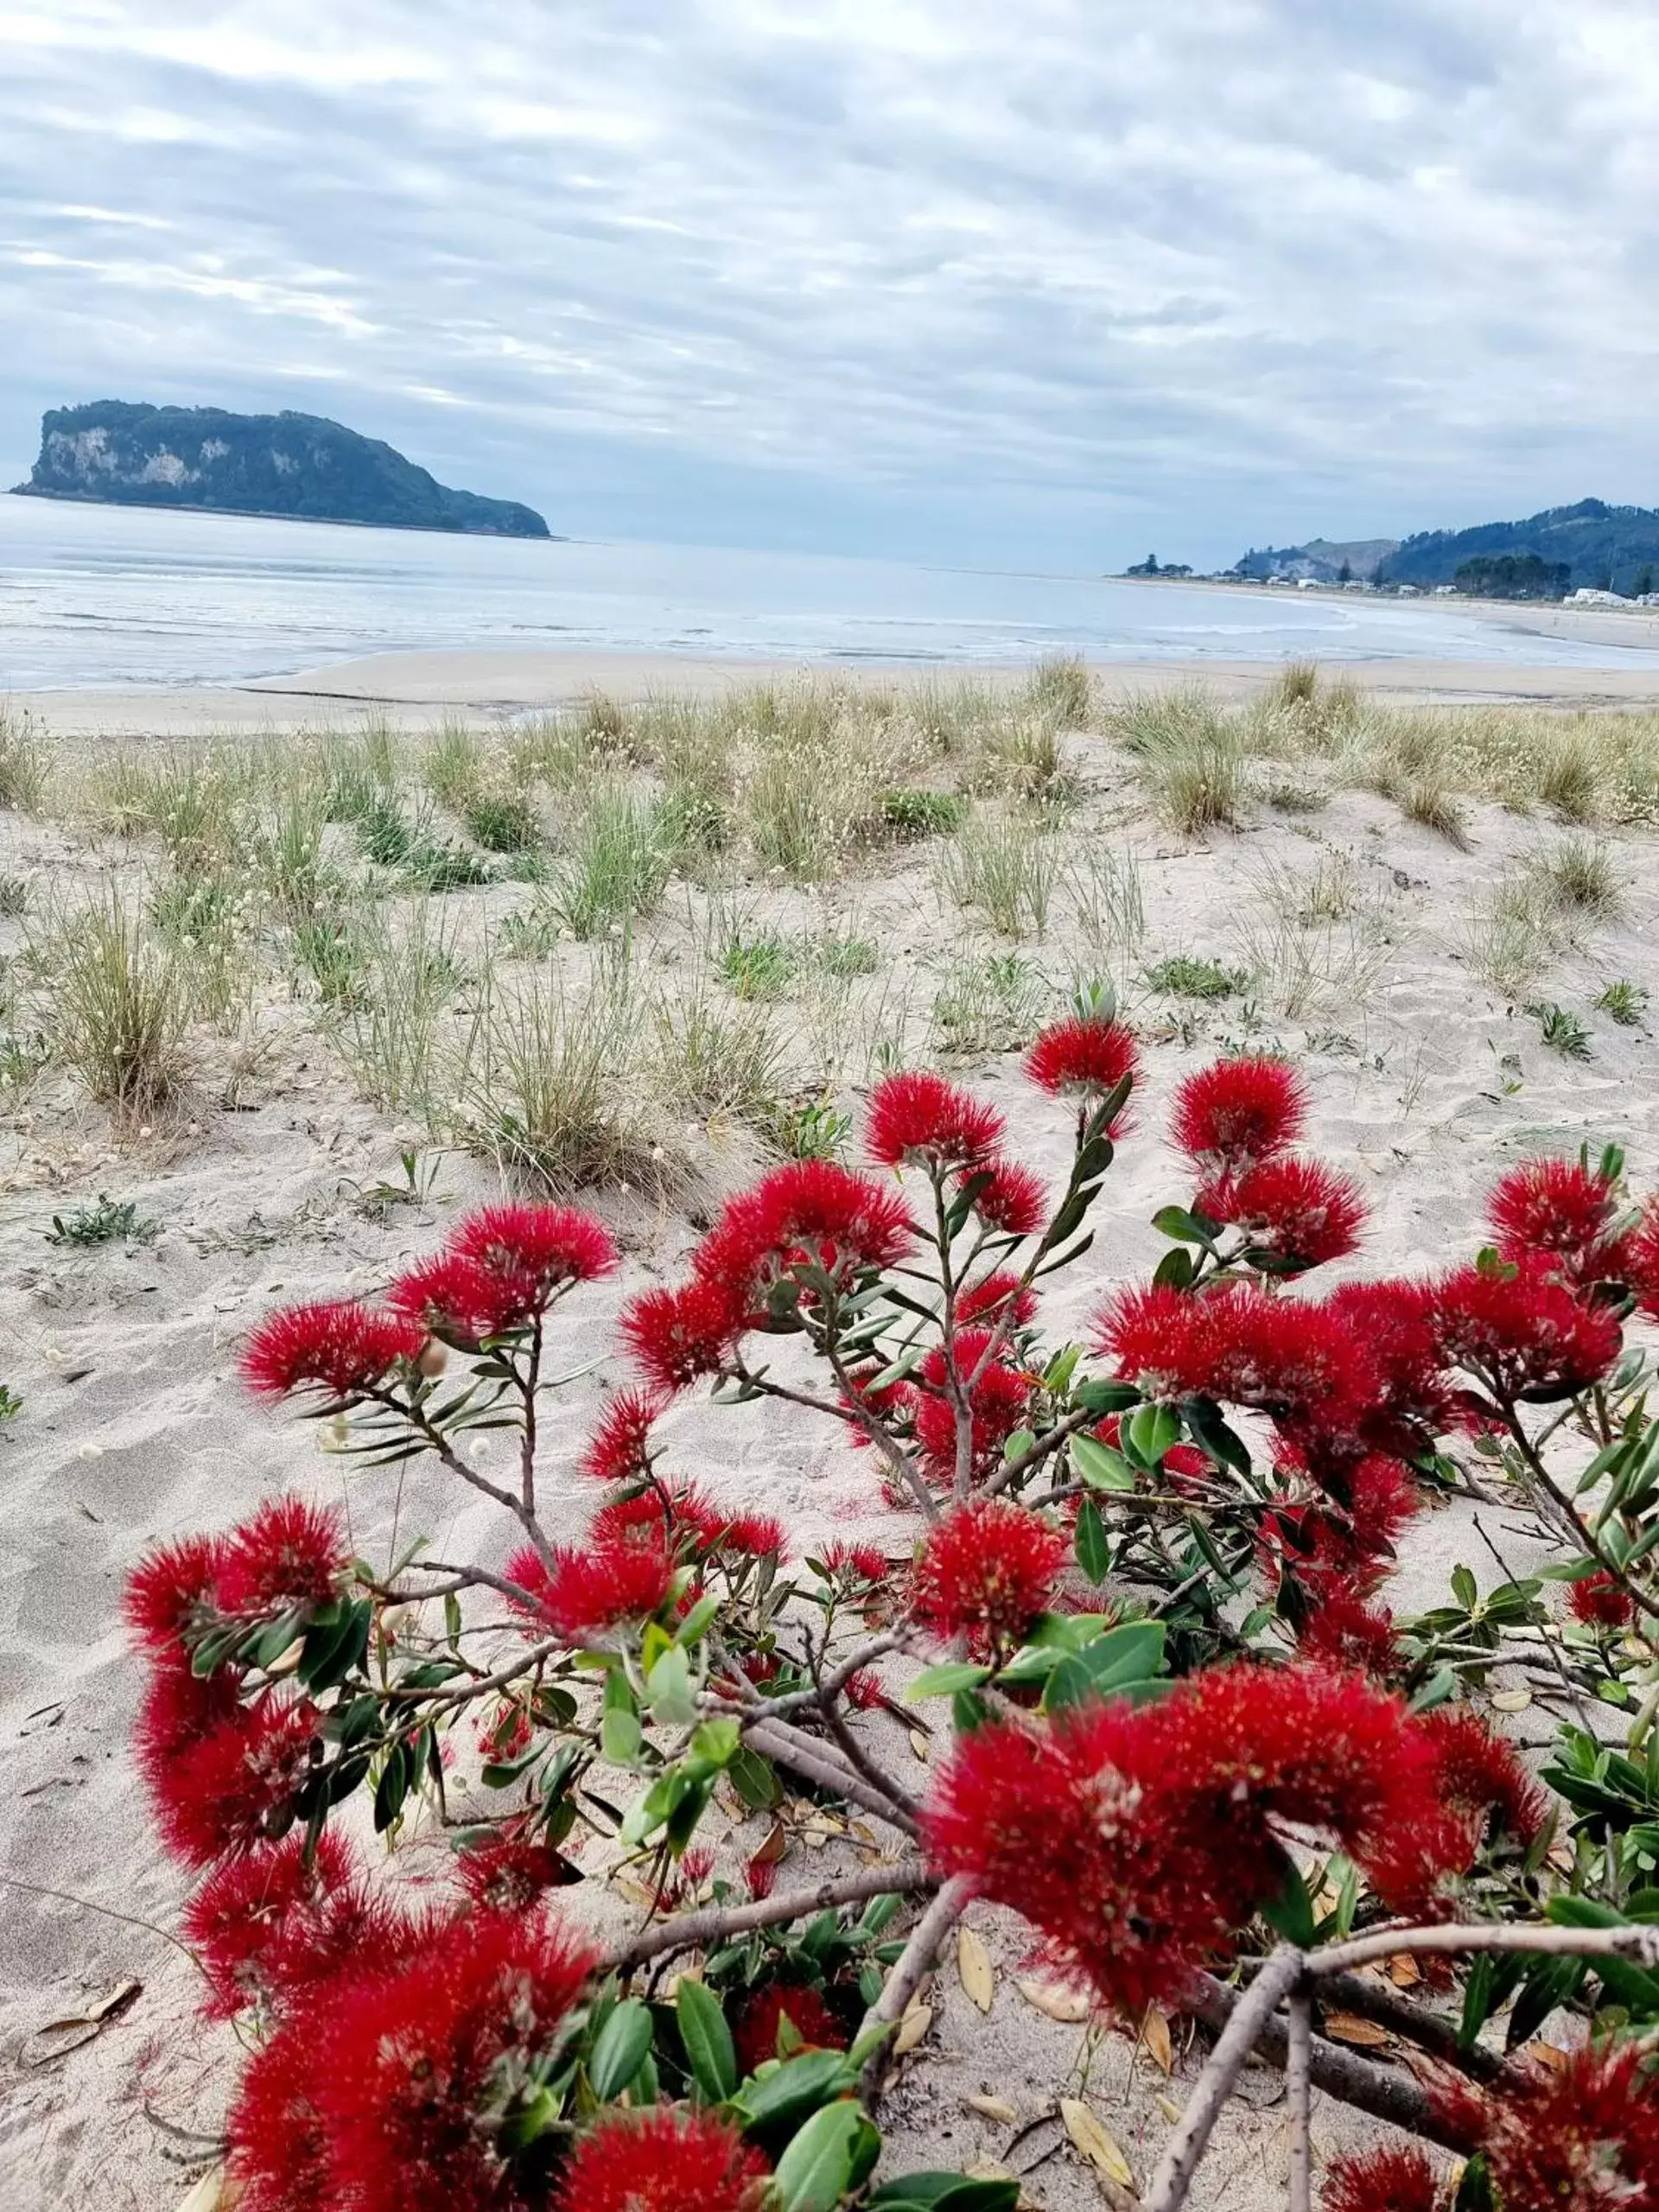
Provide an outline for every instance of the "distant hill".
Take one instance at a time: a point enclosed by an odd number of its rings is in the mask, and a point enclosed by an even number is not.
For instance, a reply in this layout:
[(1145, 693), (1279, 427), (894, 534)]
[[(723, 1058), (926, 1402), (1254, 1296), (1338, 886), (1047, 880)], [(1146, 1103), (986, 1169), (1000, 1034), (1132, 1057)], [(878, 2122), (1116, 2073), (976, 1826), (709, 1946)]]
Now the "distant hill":
[(1424, 586), (1458, 583), (1465, 590), (1479, 589), (1492, 576), (1532, 580), (1504, 595), (1551, 596), (1580, 588), (1611, 589), (1627, 594), (1653, 587), (1659, 568), (1659, 511), (1587, 499), (1573, 505), (1547, 510), (1522, 521), (1493, 523), (1460, 531), (1420, 533), (1405, 538), (1386, 557), (1381, 582)]
[(1395, 551), (1395, 541), (1383, 538), (1360, 541), (1338, 542), (1317, 538), (1300, 547), (1252, 549), (1236, 564), (1230, 573), (1241, 578), (1263, 580), (1274, 576), (1295, 580), (1305, 577), (1325, 584), (1351, 580), (1371, 581), (1380, 564)]
[(19, 493), (46, 498), (224, 512), (474, 534), (545, 538), (551, 535), (543, 517), (527, 505), (447, 487), (382, 441), (367, 438), (329, 419), (288, 411), (275, 415), (241, 415), (210, 408), (187, 409), (108, 400), (45, 413), (40, 455), (28, 482), (15, 487)]

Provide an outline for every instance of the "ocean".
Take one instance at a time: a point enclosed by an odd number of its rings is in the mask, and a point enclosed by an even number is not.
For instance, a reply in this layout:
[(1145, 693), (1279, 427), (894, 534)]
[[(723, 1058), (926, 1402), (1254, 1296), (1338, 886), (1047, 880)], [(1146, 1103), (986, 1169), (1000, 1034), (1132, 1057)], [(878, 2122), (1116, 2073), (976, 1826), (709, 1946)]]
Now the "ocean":
[(1575, 642), (1473, 617), (1442, 602), (1330, 599), (1288, 591), (1226, 592), (1068, 575), (1007, 573), (652, 543), (501, 540), (38, 500), (0, 495), (0, 691), (219, 683), (289, 673), (378, 651), (468, 647), (652, 652), (823, 663), (1016, 663), (1064, 651), (1103, 664), (1178, 658), (1342, 661), (1417, 657), (1555, 667), (1659, 666), (1659, 650)]

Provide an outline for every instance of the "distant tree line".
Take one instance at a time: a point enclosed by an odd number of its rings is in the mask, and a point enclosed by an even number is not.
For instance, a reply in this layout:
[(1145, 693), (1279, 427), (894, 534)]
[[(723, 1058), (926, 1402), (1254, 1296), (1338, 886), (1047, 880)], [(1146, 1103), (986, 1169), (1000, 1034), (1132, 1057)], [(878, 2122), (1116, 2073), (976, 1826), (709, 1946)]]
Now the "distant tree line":
[(1572, 577), (1570, 563), (1548, 563), (1534, 553), (1520, 555), (1480, 556), (1465, 561), (1457, 567), (1452, 581), (1459, 594), (1506, 600), (1532, 600), (1563, 597)]

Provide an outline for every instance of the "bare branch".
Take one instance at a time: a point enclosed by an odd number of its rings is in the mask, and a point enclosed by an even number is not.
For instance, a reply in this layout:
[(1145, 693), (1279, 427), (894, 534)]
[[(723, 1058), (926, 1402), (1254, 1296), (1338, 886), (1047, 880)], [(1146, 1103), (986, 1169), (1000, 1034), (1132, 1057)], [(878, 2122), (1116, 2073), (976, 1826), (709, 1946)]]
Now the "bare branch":
[(1145, 2212), (1180, 2212), (1214, 2127), (1245, 2063), (1280, 2002), (1295, 1987), (1306, 1968), (1306, 1954), (1293, 1945), (1275, 1948), (1253, 1985), (1236, 2002), (1169, 2140), (1144, 2198)]
[(1290, 2137), (1287, 2201), (1289, 2212), (1313, 2212), (1311, 2124), (1312, 2014), (1310, 1999), (1303, 1990), (1294, 1992), (1288, 2005), (1287, 2055), (1285, 2067)]
[(916, 1821), (898, 1801), (887, 1798), (846, 1765), (834, 1748), (777, 1723), (753, 1723), (744, 1721), (744, 1738), (749, 1746), (819, 1787), (846, 1796), (878, 1818), (913, 1839), (918, 1832)]
[[(865, 2016), (860, 2034), (880, 2025), (896, 2027), (935, 1961), (941, 1943), (972, 1898), (972, 1886), (964, 1878), (952, 1878), (938, 1891), (912, 1931), (879, 1998)], [(876, 2102), (892, 2064), (893, 2036), (887, 2036), (868, 2060), (860, 2080), (861, 2094), (867, 2105)]]
[(1647, 1924), (1606, 1929), (1577, 1929), (1452, 1923), (1383, 1931), (1322, 1949), (1307, 1956), (1307, 1973), (1319, 1980), (1406, 1952), (1449, 1954), (1517, 1952), (1556, 1955), (1630, 1958), (1649, 1968), (1659, 1967), (1659, 1925)]
[(812, 1888), (779, 1894), (744, 1905), (715, 1906), (678, 1916), (649, 1928), (608, 1956), (607, 1967), (626, 1969), (675, 1952), (702, 1947), (757, 1929), (784, 1924), (828, 1910), (888, 1894), (910, 1894), (931, 1889), (936, 1881), (921, 1859), (911, 1858), (824, 1881)]

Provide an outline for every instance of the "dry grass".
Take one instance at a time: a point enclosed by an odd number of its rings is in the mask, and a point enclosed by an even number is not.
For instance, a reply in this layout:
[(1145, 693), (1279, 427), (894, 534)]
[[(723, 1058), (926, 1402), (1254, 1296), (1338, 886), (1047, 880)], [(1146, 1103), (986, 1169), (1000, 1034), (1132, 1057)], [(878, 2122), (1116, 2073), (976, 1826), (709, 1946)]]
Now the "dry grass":
[(187, 1077), (186, 1041), (194, 1013), (193, 983), (179, 951), (147, 922), (141, 910), (111, 885), (83, 911), (58, 918), (55, 928), (33, 948), (46, 984), (50, 1041), (56, 1058), (78, 1077), (92, 1099), (107, 1106), (121, 1122), (143, 1122), (178, 1097)]

